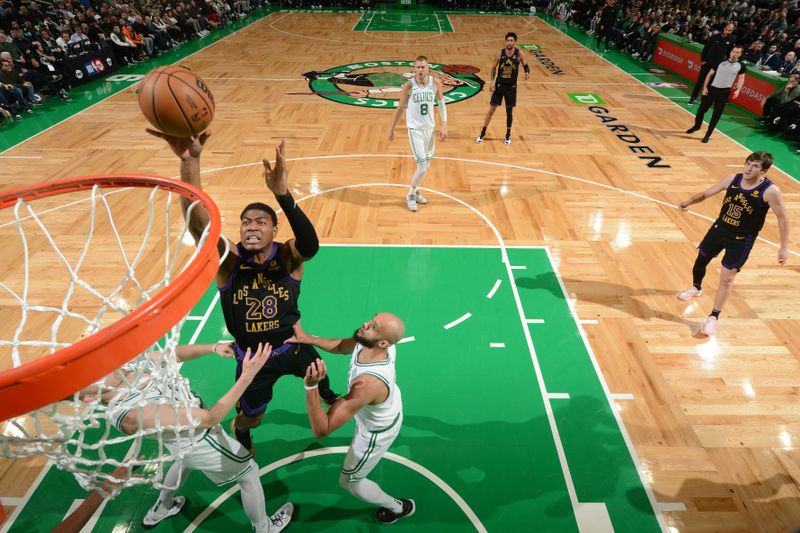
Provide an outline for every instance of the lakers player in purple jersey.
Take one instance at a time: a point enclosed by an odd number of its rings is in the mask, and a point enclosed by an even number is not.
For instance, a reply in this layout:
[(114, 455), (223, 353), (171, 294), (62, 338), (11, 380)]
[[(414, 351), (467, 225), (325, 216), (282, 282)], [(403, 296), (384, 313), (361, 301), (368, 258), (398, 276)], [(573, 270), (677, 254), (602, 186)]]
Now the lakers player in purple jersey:
[(719, 287), (716, 292), (713, 309), (700, 331), (708, 337), (715, 334), (720, 313), (730, 294), (735, 277), (747, 260), (759, 232), (763, 227), (768, 210), (772, 209), (777, 217), (780, 235), (780, 246), (777, 258), (779, 264), (784, 265), (788, 259), (789, 223), (781, 192), (765, 175), (773, 162), (772, 154), (761, 151), (749, 154), (742, 173), (727, 176), (708, 189), (682, 202), (679, 207), (684, 210), (724, 190), (725, 194), (719, 215), (698, 247), (698, 253), (693, 269), (693, 285), (677, 294), (677, 298), (684, 301), (701, 295), (703, 279), (709, 262), (724, 249)]
[[(268, 205), (258, 202), (247, 205), (240, 214), (240, 243), (227, 242), (230, 252), (220, 265), (215, 280), (219, 290), (221, 305), (227, 329), (234, 338), (237, 364), (236, 379), (240, 375), (245, 351), (255, 350), (260, 343), (273, 345), (271, 357), (239, 399), (233, 429), (236, 439), (254, 454), (250, 430), (259, 425), (273, 394), (273, 386), (280, 377), (291, 374), (302, 379), (309, 364), (320, 356), (312, 346), (285, 342), (293, 333), (293, 326), (300, 318), (298, 302), (305, 261), (312, 259), (319, 249), (319, 241), (313, 225), (294, 200), (288, 189), (288, 174), (285, 162), (285, 145), (283, 141), (277, 146), (274, 168), (267, 159), (263, 160), (265, 183), (284, 213), (296, 237), (283, 242), (274, 242), (278, 229), (277, 213)], [(200, 155), (210, 133), (206, 132), (195, 138), (178, 138), (153, 130), (146, 130), (152, 135), (166, 140), (181, 161), (180, 170), (181, 180), (202, 189), (200, 174)], [(196, 241), (201, 236), (208, 222), (207, 213), (194, 211), (189, 222), (189, 228)], [(336, 399), (327, 379), (319, 384), (321, 398), (330, 404)], [(221, 239), (218, 246), (221, 254), (225, 249), (226, 243)], [(184, 214), (192, 201), (185, 199), (183, 203)]]
[(517, 93), (517, 81), (519, 70), (519, 64), (523, 65), (525, 80), (528, 80), (530, 69), (523, 51), (516, 46), (517, 36), (515, 32), (508, 32), (505, 37), (505, 47), (497, 53), (492, 67), (490, 89), (491, 93), (490, 104), (481, 131), (476, 139), (476, 144), (481, 144), (485, 138), (487, 128), (496, 109), (505, 101), (507, 122), (505, 144), (511, 145), (511, 131), (513, 120), (513, 109), (516, 105)]

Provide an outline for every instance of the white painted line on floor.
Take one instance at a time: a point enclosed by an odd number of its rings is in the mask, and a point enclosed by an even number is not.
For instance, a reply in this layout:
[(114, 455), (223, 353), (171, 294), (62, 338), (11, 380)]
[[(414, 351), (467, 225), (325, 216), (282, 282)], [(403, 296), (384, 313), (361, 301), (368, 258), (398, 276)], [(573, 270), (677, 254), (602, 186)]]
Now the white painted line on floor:
[(607, 509), (605, 503), (589, 503), (579, 502), (575, 511), (575, 516), (579, 529), (580, 533), (614, 533), (614, 529)]
[(567, 393), (546, 393), (546, 397), (549, 399), (570, 399), (570, 395)]
[(188, 321), (201, 321), (205, 318), (201, 316), (187, 316), (186, 319)]
[(503, 343), (491, 343), (489, 344), (490, 348), (505, 348), (505, 344)]
[[(656, 517), (662, 530), (666, 531), (666, 523), (661, 513), (657, 509), (655, 496), (629, 435), (617, 409), (609, 398), (609, 405), (628, 449), (630, 456), (633, 461), (645, 491), (651, 504), (656, 511)], [(563, 295), (568, 303), (571, 315), (576, 322), (576, 326), (582, 339), (602, 388), (607, 397), (610, 393), (608, 385), (589, 341), (583, 328), (579, 326), (574, 303), (568, 298), (569, 294), (558, 270), (554, 265), (556, 264), (549, 248), (546, 248), (546, 252)]]
[(24, 508), (30, 500), (33, 494), (53, 465), (53, 463), (48, 461), (48, 462), (41, 470), (34, 481), (31, 485), (23, 498), (21, 503), (14, 509), (11, 514), (6, 516), (6, 520), (0, 525), (0, 533), (4, 533), (8, 532), (15, 521), (19, 516)]
[(25, 500), (21, 497), (0, 497), (0, 505), (13, 506), (17, 506), (23, 504)]
[(0, 159), (42, 159), (42, 157), (40, 156), (0, 156)]
[(511, 266), (510, 268), (513, 270), (526, 270), (527, 267), (525, 266)]
[(609, 399), (610, 398), (614, 400), (632, 400), (634, 399), (634, 395), (629, 393), (613, 393), (609, 395)]
[(544, 319), (525, 319), (525, 322), (529, 324), (543, 324), (545, 323)]
[[(488, 533), (486, 528), (461, 495), (435, 474), (420, 464), (391, 452), (386, 452), (383, 458), (404, 466), (426, 478), (453, 500), (470, 521), (473, 528), (479, 533)], [(340, 446), (306, 451), (281, 459), (261, 468), (258, 473), (262, 477), (288, 464), (301, 461), (310, 458), (332, 454), (346, 454), (349, 448), (345, 446)], [(184, 529), (182, 533), (192, 533), (229, 498), (239, 491), (240, 486), (236, 483), (210, 504)]]
[(445, 325), (444, 324), (444, 329), (449, 329), (457, 325), (466, 320), (472, 316), (469, 312), (452, 322)]
[(78, 508), (85, 500), (83, 499), (74, 499), (67, 511), (65, 515), (65, 519), (68, 516)]
[(501, 284), (501, 280), (497, 279), (493, 287), (490, 291), (486, 296), (487, 299), (491, 299), (494, 295), (498, 289)]
[(684, 504), (679, 502), (657, 502), (656, 505), (657, 509), (662, 512), (685, 512), (686, 508)]
[(580, 320), (580, 323), (586, 325), (600, 324), (598, 320), (591, 319), (588, 319), (586, 320)]
[(399, 342), (398, 340), (398, 344), (402, 344), (412, 342), (416, 340), (414, 336), (411, 336), (409, 337), (402, 338)]

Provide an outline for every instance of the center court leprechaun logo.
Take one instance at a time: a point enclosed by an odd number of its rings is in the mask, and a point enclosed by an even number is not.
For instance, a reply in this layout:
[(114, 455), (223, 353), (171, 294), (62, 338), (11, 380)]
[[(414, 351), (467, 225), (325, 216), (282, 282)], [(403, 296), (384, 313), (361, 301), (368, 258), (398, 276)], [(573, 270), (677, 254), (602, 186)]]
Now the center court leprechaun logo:
[[(323, 71), (310, 71), (302, 74), (308, 80), (310, 92), (300, 94), (315, 94), (332, 101), (350, 105), (374, 108), (397, 108), (403, 84), (413, 76), (415, 61), (369, 61), (336, 67)], [(445, 102), (449, 104), (465, 100), (480, 93), (485, 83), (477, 74), (481, 69), (470, 65), (447, 65), (430, 63), (431, 74), (441, 80), (443, 85)]]

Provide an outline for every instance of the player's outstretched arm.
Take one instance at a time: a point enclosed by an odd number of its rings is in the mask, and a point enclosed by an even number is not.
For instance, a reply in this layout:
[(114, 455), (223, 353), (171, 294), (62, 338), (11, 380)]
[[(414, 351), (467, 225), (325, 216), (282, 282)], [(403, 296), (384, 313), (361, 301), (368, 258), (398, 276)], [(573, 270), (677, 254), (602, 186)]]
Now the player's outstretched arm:
[(189, 414), (183, 409), (176, 411), (174, 406), (167, 405), (149, 404), (140, 409), (133, 409), (126, 414), (121, 425), (122, 431), (128, 434), (133, 434), (142, 429), (152, 429), (158, 427), (192, 426), (193, 421), (200, 422), (195, 426), (200, 429), (210, 428), (218, 424), (234, 406), (271, 355), (272, 349), (269, 344), (263, 345), (259, 344), (258, 348), (254, 354), (248, 349), (242, 362), (242, 370), (240, 376), (228, 392), (224, 395), (209, 409), (193, 408)]
[[(180, 159), (180, 176), (182, 181), (202, 190), (202, 183), (200, 171), (200, 157), (204, 146), (211, 134), (209, 129), (198, 136), (185, 138), (174, 136), (149, 128), (145, 131), (155, 137), (165, 140), (171, 149)], [(234, 244), (222, 237), (218, 244), (218, 251), (221, 256), (229, 250), (219, 267), (216, 277), (216, 281), (219, 286), (225, 285), (230, 277), (235, 259), (236, 249)], [(202, 209), (196, 208), (191, 211), (191, 216), (188, 222), (190, 232), (197, 243), (210, 221), (208, 214)], [(184, 217), (189, 216), (189, 209), (193, 202), (190, 198), (181, 196), (181, 200)]]
[(194, 344), (177, 346), (175, 350), (177, 362), (184, 362), (198, 358), (210, 353), (214, 353), (220, 356), (230, 358), (235, 358), (234, 343), (230, 341), (223, 341), (213, 344)]
[(788, 261), (789, 253), (788, 247), (789, 245), (789, 222), (781, 192), (777, 186), (773, 184), (767, 190), (764, 195), (764, 199), (773, 211), (778, 221), (780, 240), (780, 246), (778, 254), (778, 263), (783, 265)]
[(694, 195), (688, 199), (680, 203), (679, 206), (683, 211), (687, 210), (689, 206), (700, 202), (724, 190), (728, 187), (735, 177), (732, 173), (731, 175), (727, 176), (706, 190), (700, 193)]
[(319, 249), (319, 239), (312, 223), (296, 203), (288, 188), (288, 172), (285, 156), (285, 140), (276, 147), (275, 163), (274, 167), (267, 159), (262, 160), (264, 167), (264, 177), (266, 185), (273, 193), (277, 201), (287, 218), (296, 238), (287, 242), (292, 253), (291, 264), (289, 269), (292, 273), (301, 266), (303, 262), (311, 259)]
[(317, 384), (328, 374), (324, 360), (318, 359), (309, 365), (304, 380), (306, 391), (306, 401), (309, 419), (313, 435), (318, 439), (323, 438), (331, 433), (353, 418), (356, 413), (366, 405), (385, 396), (387, 386), (375, 378), (364, 376), (354, 381), (347, 395), (337, 400), (326, 414), (322, 406)]
[(346, 338), (324, 338), (308, 334), (302, 328), (299, 320), (293, 325), (294, 335), (285, 341), (288, 343), (309, 344), (317, 347), (327, 352), (335, 354), (350, 354), (354, 350), (356, 342), (352, 337)]
[(394, 139), (394, 130), (399, 120), (401, 114), (406, 107), (408, 103), (410, 93), (411, 83), (410, 81), (403, 84), (399, 101), (398, 106), (395, 110), (387, 135), (388, 140), (391, 141)]

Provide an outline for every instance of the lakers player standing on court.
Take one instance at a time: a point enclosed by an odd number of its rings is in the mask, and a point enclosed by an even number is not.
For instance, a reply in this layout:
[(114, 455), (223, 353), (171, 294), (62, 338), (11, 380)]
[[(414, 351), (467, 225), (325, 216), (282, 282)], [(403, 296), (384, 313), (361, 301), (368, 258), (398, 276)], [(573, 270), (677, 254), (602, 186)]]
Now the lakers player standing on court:
[(505, 47), (497, 53), (491, 72), (492, 80), (490, 84), (490, 89), (492, 93), (490, 100), (490, 106), (485, 118), (482, 129), (475, 142), (480, 145), (485, 137), (487, 128), (496, 109), (505, 101), (507, 124), (505, 139), (505, 145), (511, 145), (511, 131), (513, 120), (513, 109), (516, 105), (517, 93), (517, 82), (520, 62), (523, 66), (525, 81), (529, 78), (530, 68), (523, 52), (516, 46), (517, 36), (515, 32), (508, 32), (505, 37)]
[(346, 456), (339, 479), (340, 486), (357, 498), (380, 507), (375, 516), (380, 523), (390, 524), (415, 512), (415, 502), (409, 499), (398, 499), (388, 495), (373, 481), (366, 479), (396, 438), (402, 425), (402, 401), (400, 389), (396, 384), (396, 345), (404, 334), (404, 325), (401, 319), (389, 313), (378, 313), (354, 332), (352, 338), (328, 339), (305, 334), (299, 323), (294, 325), (295, 335), (291, 341), (312, 344), (330, 353), (351, 354), (348, 382), (349, 390), (346, 396), (337, 400), (327, 413), (320, 404), (318, 385), (326, 376), (325, 361), (319, 360), (309, 365), (305, 377), (306, 401), (311, 428), (315, 437), (320, 438), (327, 436), (352, 418), (356, 420), (356, 431)]
[[(319, 241), (313, 225), (296, 203), (288, 189), (288, 172), (286, 168), (283, 141), (276, 149), (276, 160), (274, 168), (267, 159), (263, 160), (265, 183), (282, 209), (296, 237), (283, 243), (274, 242), (278, 229), (276, 211), (262, 202), (249, 203), (240, 214), (240, 243), (227, 242), (230, 251), (220, 265), (215, 277), (226, 327), (235, 340), (237, 380), (242, 371), (242, 360), (247, 349), (255, 350), (260, 343), (269, 343), (273, 348), (271, 357), (239, 399), (233, 431), (237, 440), (254, 455), (250, 430), (258, 426), (272, 397), (274, 384), (284, 375), (303, 377), (308, 364), (320, 357), (312, 346), (291, 344), (285, 341), (292, 335), (292, 325), (300, 319), (298, 301), (305, 262), (311, 259), (319, 250)], [(195, 138), (178, 138), (153, 130), (146, 130), (152, 135), (166, 140), (175, 154), (181, 159), (180, 174), (182, 181), (201, 188), (200, 155), (210, 133), (206, 132)], [(201, 210), (195, 210), (189, 221), (189, 229), (195, 239), (199, 239), (208, 223), (208, 215)], [(320, 395), (331, 404), (335, 398), (327, 379), (320, 383)], [(221, 255), (227, 246), (222, 238), (218, 246)], [(187, 199), (183, 203), (184, 214), (192, 202)]]
[(735, 277), (747, 260), (759, 232), (763, 226), (768, 211), (771, 207), (777, 218), (780, 236), (780, 246), (777, 259), (782, 266), (788, 259), (789, 224), (781, 192), (765, 175), (773, 162), (773, 156), (765, 151), (753, 152), (747, 157), (742, 173), (727, 176), (705, 191), (695, 195), (680, 204), (681, 210), (687, 210), (689, 206), (702, 201), (722, 191), (726, 191), (719, 215), (698, 247), (698, 253), (693, 269), (693, 285), (677, 294), (678, 299), (685, 301), (701, 295), (702, 283), (707, 267), (711, 260), (724, 250), (719, 286), (715, 296), (713, 310), (700, 331), (708, 337), (716, 332), (719, 315), (730, 294)]
[(394, 130), (403, 109), (406, 109), (406, 122), (410, 143), (418, 166), (411, 180), (411, 186), (407, 196), (407, 206), (413, 212), (417, 212), (417, 204), (427, 204), (427, 200), (418, 189), (434, 156), (435, 148), (434, 132), (435, 124), (433, 109), (437, 101), (441, 122), (440, 138), (443, 142), (447, 136), (447, 115), (441, 81), (432, 77), (427, 57), (421, 55), (415, 59), (415, 72), (413, 77), (403, 85), (399, 103), (392, 120), (388, 135), (390, 141), (394, 140)]

